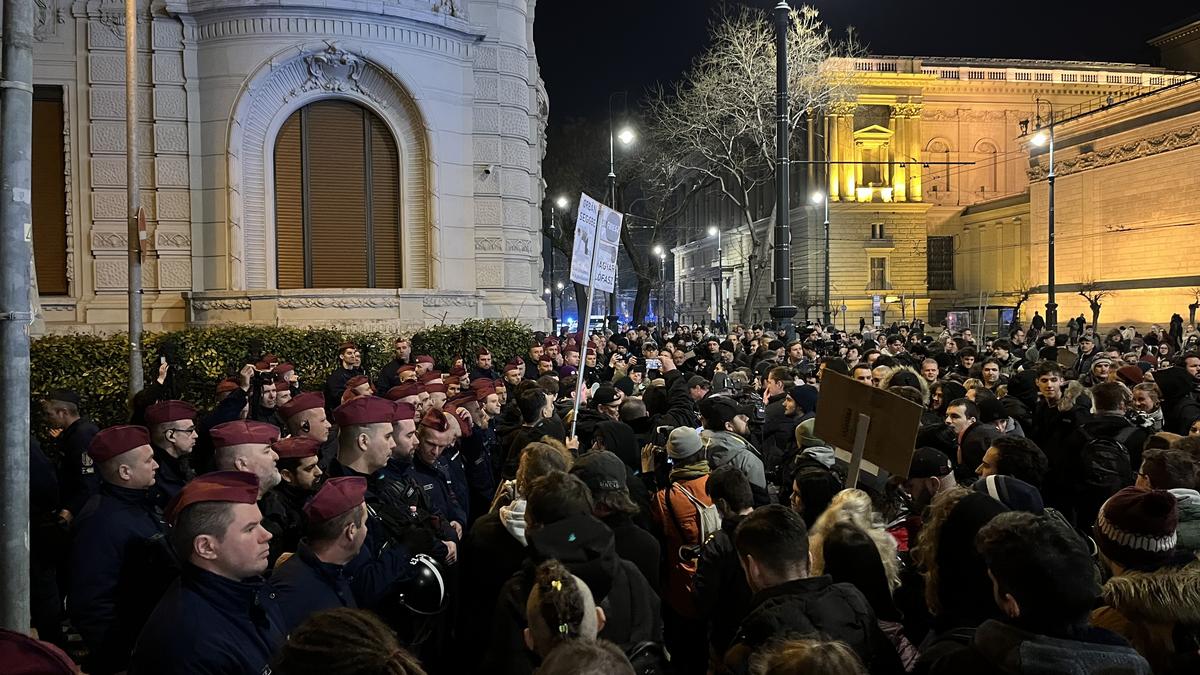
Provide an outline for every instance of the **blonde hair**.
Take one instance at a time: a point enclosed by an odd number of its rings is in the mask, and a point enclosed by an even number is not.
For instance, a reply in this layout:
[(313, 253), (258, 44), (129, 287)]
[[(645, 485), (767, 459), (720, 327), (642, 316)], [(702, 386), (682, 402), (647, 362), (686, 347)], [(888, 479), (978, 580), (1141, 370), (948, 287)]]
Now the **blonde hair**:
[(856, 526), (869, 536), (878, 550), (887, 578), (889, 590), (894, 591), (899, 585), (900, 564), (897, 555), (897, 544), (894, 538), (885, 530), (881, 519), (874, 510), (872, 501), (867, 493), (859, 489), (849, 488), (837, 493), (826, 510), (818, 518), (810, 531), (809, 545), (812, 575), (824, 574), (823, 541), (834, 525), (843, 522)]

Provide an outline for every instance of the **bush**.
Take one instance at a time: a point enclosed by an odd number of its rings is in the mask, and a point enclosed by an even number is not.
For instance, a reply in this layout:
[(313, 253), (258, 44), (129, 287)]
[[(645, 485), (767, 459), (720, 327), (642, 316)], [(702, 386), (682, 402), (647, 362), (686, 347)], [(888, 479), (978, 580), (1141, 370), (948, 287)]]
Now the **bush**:
[[(372, 377), (393, 357), (392, 344), (395, 335), (376, 332), (344, 332), (335, 330), (231, 325), (216, 327), (192, 328), (166, 333), (143, 334), (144, 373), (148, 382), (156, 376), (162, 355), (173, 365), (179, 396), (205, 410), (213, 405), (216, 384), (225, 377), (235, 375), (242, 365), (268, 352), (295, 365), (303, 390), (321, 390), (329, 373), (338, 366), (337, 346), (347, 340), (355, 342), (363, 353), (363, 366)], [(127, 334), (105, 336), (83, 335), (50, 335), (31, 342), (31, 391), (35, 404), (54, 389), (73, 389), (81, 395), (84, 414), (102, 427), (127, 421), (130, 412), (127, 397), (128, 365)], [(447, 368), (461, 352), (471, 364), (476, 347), (485, 346), (494, 353), (498, 362), (524, 352), (532, 339), (531, 330), (514, 320), (468, 320), (458, 325), (433, 327), (412, 335), (413, 354), (430, 353), (438, 364)], [(44, 425), (35, 421), (35, 429), (44, 433)]]

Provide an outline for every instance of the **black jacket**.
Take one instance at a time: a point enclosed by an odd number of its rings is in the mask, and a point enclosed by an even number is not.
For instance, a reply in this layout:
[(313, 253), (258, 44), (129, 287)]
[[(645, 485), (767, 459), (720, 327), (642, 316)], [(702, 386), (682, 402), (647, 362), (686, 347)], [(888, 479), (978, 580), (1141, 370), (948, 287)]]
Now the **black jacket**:
[(259, 506), (263, 517), (262, 524), (272, 535), (269, 545), (270, 549), (269, 568), (273, 566), (283, 552), (296, 552), (299, 543), (304, 534), (305, 522), (303, 511), (304, 502), (313, 494), (286, 482), (281, 482), (269, 491), (259, 500)]
[(624, 651), (644, 641), (662, 642), (662, 625), (658, 598), (634, 564), (621, 559), (616, 553), (613, 533), (603, 523), (591, 516), (572, 516), (529, 533), (529, 557), (522, 570), (507, 581), (501, 591), (492, 623), (492, 638), (480, 672), (500, 674), (530, 674), (535, 669), (534, 656), (525, 646), (522, 632), (526, 625), (526, 602), (531, 591), (537, 563), (551, 558), (557, 559), (587, 584), (597, 605), (604, 609), (607, 621), (598, 637), (615, 643)]
[(619, 557), (634, 564), (656, 594), (659, 590), (659, 577), (661, 565), (661, 547), (659, 541), (648, 530), (634, 522), (632, 518), (624, 514), (616, 513), (601, 519), (613, 531), (616, 551)]
[(317, 612), (340, 607), (357, 608), (345, 566), (322, 562), (302, 541), (295, 553), (272, 573), (270, 582), (276, 593), (276, 599), (284, 618), (284, 628), (289, 633), (293, 631), (310, 616)]
[(327, 378), (324, 389), (324, 394), (327, 411), (331, 412), (339, 406), (348, 382), (353, 377), (366, 374), (361, 368), (355, 369), (345, 369), (339, 365)]
[(62, 506), (74, 515), (78, 515), (89, 498), (99, 490), (100, 482), (92, 460), (87, 451), (93, 438), (99, 431), (98, 427), (88, 419), (81, 417), (63, 430), (56, 440), (59, 468), (58, 481)]
[(399, 385), (400, 381), (398, 372), (400, 367), (407, 364), (407, 361), (395, 358), (384, 366), (377, 377), (375, 388), (379, 395), (385, 394), (391, 388)]
[[(1098, 415), (1093, 419), (1083, 424), (1069, 437), (1063, 448), (1056, 450), (1056, 460), (1066, 476), (1081, 476), (1085, 470), (1087, 459), (1085, 455), (1087, 446), (1091, 439), (1105, 439), (1116, 440), (1124, 433), (1125, 439), (1122, 443), (1129, 454), (1129, 472), (1119, 477), (1125, 486), (1132, 485), (1135, 480), (1135, 473), (1140, 467), (1143, 447), (1148, 436), (1147, 430), (1136, 427), (1122, 415)], [(1091, 494), (1080, 481), (1065, 481), (1071, 489), (1071, 500), (1075, 512), (1066, 514), (1082, 527), (1088, 527), (1093, 523), (1100, 506), (1111, 494)]]
[(521, 569), (526, 556), (526, 546), (516, 539), (504, 525), (498, 511), (493, 511), (480, 517), (466, 534), (460, 546), (462, 593), (459, 615), (459, 631), (461, 635), (471, 636), (474, 647), (465, 654), (463, 666), (477, 668), (488, 648), (488, 641), (491, 636), (491, 621), (496, 609), (497, 599), (506, 582)]
[(695, 580), (697, 603), (709, 626), (709, 643), (713, 653), (719, 656), (724, 654), (743, 619), (749, 611), (753, 594), (749, 587), (733, 541), (733, 535), (743, 516), (730, 516), (722, 520), (721, 530), (704, 545), (699, 558)]
[(1172, 367), (1155, 372), (1155, 380), (1162, 392), (1162, 407), (1164, 415), (1164, 423), (1163, 430), (1187, 436), (1191, 425), (1200, 416), (1200, 402), (1195, 399), (1191, 392), (1194, 384), (1184, 368)]
[(802, 418), (798, 415), (788, 417), (785, 412), (784, 401), (787, 393), (781, 393), (766, 399), (765, 418), (762, 429), (762, 448), (764, 460), (764, 468), (768, 473), (772, 473), (779, 463), (782, 457), (788, 450), (796, 447), (795, 436), (795, 428)]
[(725, 658), (725, 664), (732, 673), (747, 673), (748, 656), (775, 639), (808, 635), (843, 641), (855, 651), (872, 675), (904, 672), (896, 651), (877, 623), (876, 617), (868, 602), (853, 585), (833, 582), (828, 575), (790, 581), (761, 591), (754, 596), (750, 611), (741, 623)]
[(187, 456), (176, 458), (163, 449), (153, 445), (154, 460), (159, 464), (156, 474), (155, 482), (151, 489), (155, 493), (157, 501), (161, 507), (165, 508), (168, 502), (180, 492), (187, 483), (195, 477), (195, 473)]
[(932, 675), (957, 675), (963, 673), (979, 675), (1010, 675), (1056, 673), (1067, 675), (1149, 675), (1152, 671), (1145, 659), (1119, 637), (1105, 630), (1093, 628), (1088, 630), (1078, 639), (1053, 638), (1028, 632), (1000, 621), (988, 620), (977, 629), (969, 644), (953, 650), (934, 661), (926, 671)]

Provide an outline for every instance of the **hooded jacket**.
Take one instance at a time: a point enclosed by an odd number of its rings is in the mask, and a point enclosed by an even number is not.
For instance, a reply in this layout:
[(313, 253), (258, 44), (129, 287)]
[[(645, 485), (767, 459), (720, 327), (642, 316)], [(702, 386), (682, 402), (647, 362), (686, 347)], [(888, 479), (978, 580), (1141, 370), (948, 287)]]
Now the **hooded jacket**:
[(464, 652), (462, 666), (474, 668), (478, 666), (479, 660), (487, 650), (491, 629), (491, 620), (496, 610), (497, 598), (508, 579), (521, 569), (526, 556), (526, 544), (524, 514), (526, 503), (524, 499), (516, 499), (510, 504), (482, 516), (469, 529), (460, 546), (462, 596), (458, 620), (460, 634), (473, 636), (476, 641), (475, 648)]
[(1179, 516), (1177, 527), (1177, 541), (1176, 550), (1185, 552), (1189, 554), (1200, 554), (1200, 494), (1197, 490), (1185, 488), (1175, 488), (1168, 490), (1176, 497)]
[(1200, 660), (1192, 646), (1191, 661), (1184, 662), (1175, 641), (1181, 628), (1195, 635), (1200, 629), (1200, 560), (1183, 567), (1163, 568), (1153, 572), (1132, 572), (1110, 579), (1102, 589), (1103, 606), (1093, 611), (1090, 620), (1092, 625), (1110, 630), (1129, 640), (1133, 647), (1149, 661), (1155, 673), (1195, 673)]
[(1150, 675), (1151, 671), (1145, 660), (1113, 635), (1101, 630), (1088, 631), (1084, 640), (1063, 639), (1036, 634), (997, 620), (988, 620), (978, 627), (969, 645), (935, 661), (928, 671), (932, 675), (959, 675), (966, 673), (977, 675)]
[(1191, 394), (1193, 382), (1185, 369), (1178, 367), (1173, 367), (1155, 372), (1155, 381), (1162, 392), (1162, 408), (1164, 416), (1163, 430), (1182, 435), (1187, 435), (1191, 425), (1196, 419), (1200, 419), (1200, 403)]
[(706, 429), (701, 434), (705, 454), (710, 466), (714, 470), (729, 463), (745, 474), (751, 485), (766, 489), (766, 480), (763, 462), (757, 450), (739, 435), (728, 431), (715, 431)]
[(583, 580), (591, 592), (597, 606), (605, 610), (606, 624), (597, 636), (615, 643), (624, 651), (642, 642), (662, 642), (662, 623), (658, 598), (635, 565), (616, 556), (613, 532), (599, 520), (589, 515), (576, 515), (529, 532), (528, 556), (521, 570), (510, 578), (501, 590), (492, 622), (492, 638), (479, 672), (528, 675), (534, 671), (536, 657), (524, 645), (523, 630), (526, 626), (526, 602), (533, 587), (536, 568), (539, 563), (552, 558), (558, 560), (574, 575)]

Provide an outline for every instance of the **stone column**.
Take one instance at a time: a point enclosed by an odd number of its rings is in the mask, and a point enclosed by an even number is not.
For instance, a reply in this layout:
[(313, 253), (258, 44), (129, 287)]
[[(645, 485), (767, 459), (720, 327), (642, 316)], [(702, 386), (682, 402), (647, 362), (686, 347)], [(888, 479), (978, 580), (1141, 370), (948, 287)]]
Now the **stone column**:
[(833, 201), (840, 201), (840, 187), (841, 165), (836, 163), (840, 158), (838, 133), (839, 117), (832, 111), (825, 116), (826, 138), (826, 156), (829, 162), (828, 167), (828, 196)]
[(892, 113), (892, 126), (894, 133), (893, 141), (890, 145), (888, 160), (895, 163), (891, 165), (891, 183), (893, 190), (893, 200), (897, 202), (907, 201), (907, 178), (909, 174), (908, 162), (912, 161), (905, 154), (908, 147), (908, 127), (907, 118), (901, 115), (897, 106), (893, 106)]
[[(832, 110), (836, 117), (838, 148), (838, 160), (842, 162), (856, 162), (858, 158), (854, 148), (853, 139), (853, 115), (856, 104), (852, 102), (841, 102), (833, 105)], [(858, 182), (856, 164), (840, 164), (840, 177), (839, 192), (843, 201), (855, 201), (854, 189)]]
[(921, 104), (914, 103), (907, 106), (905, 111), (906, 115), (906, 146), (904, 150), (910, 161), (907, 187), (908, 201), (917, 202), (922, 201), (922, 174), (920, 124)]

